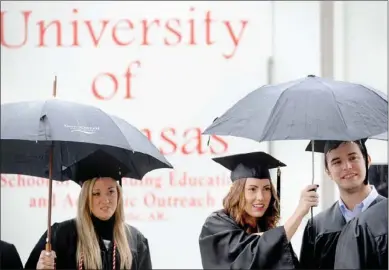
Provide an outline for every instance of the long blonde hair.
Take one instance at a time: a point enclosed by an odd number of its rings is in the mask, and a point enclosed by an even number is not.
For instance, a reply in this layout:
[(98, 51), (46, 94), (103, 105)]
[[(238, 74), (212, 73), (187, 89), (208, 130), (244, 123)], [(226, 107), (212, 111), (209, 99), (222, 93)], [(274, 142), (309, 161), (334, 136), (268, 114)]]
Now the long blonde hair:
[[(92, 193), (93, 186), (98, 178), (93, 178), (93, 179), (86, 181), (83, 185), (79, 196), (76, 223), (78, 236), (77, 247), (77, 262), (80, 262), (82, 252), (83, 254), (83, 261), (85, 269), (102, 269), (102, 262), (99, 243), (93, 225), (91, 217)], [(128, 240), (127, 233), (129, 236), (129, 228), (125, 225), (122, 191), (120, 185), (115, 181), (118, 194), (118, 199), (116, 211), (114, 212), (115, 218), (114, 231), (113, 235), (120, 257), (120, 269), (130, 269), (132, 264), (132, 259), (133, 259)]]
[[(256, 228), (252, 228), (248, 225), (247, 221), (248, 215), (244, 209), (246, 203), (244, 190), (247, 179), (243, 178), (235, 181), (232, 185), (228, 193), (223, 200), (223, 205), (224, 211), (234, 219), (236, 223), (243, 227), (247, 233), (251, 233), (255, 232)], [(261, 230), (265, 231), (276, 227), (280, 219), (280, 206), (278, 197), (276, 192), (274, 186), (270, 180), (271, 192), (272, 194), (269, 206), (263, 216), (259, 219), (257, 223), (261, 229)]]

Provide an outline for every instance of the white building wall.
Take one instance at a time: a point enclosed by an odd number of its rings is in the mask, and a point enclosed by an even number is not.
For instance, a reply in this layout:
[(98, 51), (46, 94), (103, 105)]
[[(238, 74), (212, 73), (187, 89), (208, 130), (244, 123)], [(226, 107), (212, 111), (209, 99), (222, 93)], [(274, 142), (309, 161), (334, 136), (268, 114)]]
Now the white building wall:
[[(335, 52), (335, 63), (334, 67), (335, 71), (335, 78), (341, 80), (346, 80), (371, 86), (386, 93), (388, 92), (387, 75), (387, 1), (363, 1), (359, 2), (353, 1), (348, 2), (335, 2)], [(383, 141), (373, 140), (367, 142), (368, 151), (372, 158), (372, 163), (387, 163), (387, 143)], [(334, 192), (338, 194), (336, 187)]]

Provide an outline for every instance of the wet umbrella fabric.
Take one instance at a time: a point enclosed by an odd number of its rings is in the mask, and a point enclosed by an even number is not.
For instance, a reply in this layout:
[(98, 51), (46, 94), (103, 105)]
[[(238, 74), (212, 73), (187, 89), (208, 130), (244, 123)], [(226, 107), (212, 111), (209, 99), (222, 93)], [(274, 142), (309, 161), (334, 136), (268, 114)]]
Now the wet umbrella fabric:
[(108, 114), (96, 107), (55, 99), (45, 101), (10, 103), (1, 105), (1, 173), (31, 175), (40, 177), (49, 178), (50, 147), (53, 151), (52, 157), (52, 180), (68, 180), (69, 176), (63, 173), (63, 169), (98, 150), (103, 150), (131, 168), (131, 178), (140, 179), (147, 173), (156, 169), (173, 167), (144, 134), (122, 119)]
[(386, 132), (388, 127), (388, 107), (387, 96), (383, 93), (361, 85), (318, 77), (311, 75), (305, 78), (275, 85), (266, 85), (252, 92), (238, 102), (217, 119), (202, 134), (226, 135), (246, 138), (258, 141), (293, 140), (356, 140), (373, 136)]

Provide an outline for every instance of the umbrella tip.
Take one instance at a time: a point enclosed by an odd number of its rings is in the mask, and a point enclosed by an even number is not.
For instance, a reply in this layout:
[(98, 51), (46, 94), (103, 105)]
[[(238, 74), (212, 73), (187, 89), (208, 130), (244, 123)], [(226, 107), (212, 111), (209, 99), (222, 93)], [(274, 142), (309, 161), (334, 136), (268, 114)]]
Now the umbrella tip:
[(55, 74), (53, 85), (53, 97), (55, 98), (57, 94), (57, 77)]

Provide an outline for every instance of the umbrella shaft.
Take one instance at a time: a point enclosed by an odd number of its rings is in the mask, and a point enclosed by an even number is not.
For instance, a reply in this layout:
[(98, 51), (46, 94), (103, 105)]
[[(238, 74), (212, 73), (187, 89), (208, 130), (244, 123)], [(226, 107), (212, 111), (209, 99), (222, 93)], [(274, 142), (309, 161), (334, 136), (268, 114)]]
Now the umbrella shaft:
[[(315, 141), (313, 139), (312, 142), (312, 184), (314, 184), (315, 171), (314, 156)], [(311, 219), (313, 219), (313, 207), (311, 207)]]
[(315, 143), (313, 139), (312, 141), (312, 184), (314, 184), (315, 169), (314, 162), (314, 153)]
[(48, 225), (47, 232), (47, 236), (46, 251), (51, 251), (51, 222), (52, 202), (52, 176), (53, 156), (53, 145), (50, 146), (49, 155), (49, 175), (48, 202), (48, 220), (47, 227)]

